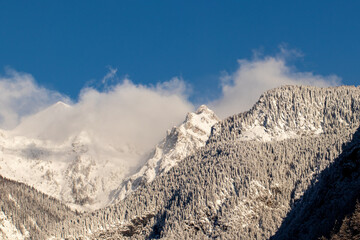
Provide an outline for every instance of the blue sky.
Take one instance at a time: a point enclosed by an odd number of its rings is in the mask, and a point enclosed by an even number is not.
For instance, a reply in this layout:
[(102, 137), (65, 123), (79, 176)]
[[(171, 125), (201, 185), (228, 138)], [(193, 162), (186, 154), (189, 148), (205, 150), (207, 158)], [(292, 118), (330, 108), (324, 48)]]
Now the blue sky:
[(177, 75), (192, 85), (192, 93), (190, 97), (194, 102), (198, 102), (215, 98), (221, 93), (219, 78), (224, 71), (232, 74), (238, 67), (237, 59), (251, 59), (254, 50), (270, 56), (278, 54), (280, 44), (286, 44), (287, 48), (299, 50), (304, 56), (288, 60), (287, 64), (294, 66), (300, 71), (308, 71), (323, 75), (335, 74), (342, 78), (342, 84), (357, 84), (360, 74), (358, 59), (360, 55), (360, 2), (356, 1), (0, 1), (0, 72), (4, 74), (4, 67), (8, 66), (18, 71), (32, 74), (39, 84), (67, 95), (76, 100), (81, 89), (88, 84), (97, 87), (103, 77), (107, 74), (109, 66), (117, 70), (117, 75), (120, 79), (127, 75), (135, 84), (154, 84), (168, 80)]

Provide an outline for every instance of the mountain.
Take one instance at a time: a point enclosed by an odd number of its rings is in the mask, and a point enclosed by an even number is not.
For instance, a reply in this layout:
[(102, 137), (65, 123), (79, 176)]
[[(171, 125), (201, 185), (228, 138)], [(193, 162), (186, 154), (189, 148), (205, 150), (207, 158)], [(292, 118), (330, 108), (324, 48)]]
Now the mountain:
[[(25, 120), (13, 131), (9, 132), (2, 131), (0, 135), (0, 175), (33, 186), (40, 191), (58, 199), (75, 209), (89, 211), (104, 207), (111, 202), (117, 202), (139, 186), (142, 181), (149, 182), (158, 175), (167, 171), (184, 157), (192, 153), (198, 148), (204, 145), (210, 134), (211, 126), (219, 120), (214, 113), (205, 106), (201, 106), (196, 113), (189, 113), (184, 123), (168, 132), (166, 137), (155, 149), (146, 164), (140, 170), (129, 177), (129, 166), (124, 166), (123, 162), (129, 162), (142, 156), (129, 146), (123, 146), (120, 150), (97, 140), (90, 132), (80, 129), (59, 129), (58, 125), (73, 114), (73, 107), (61, 102), (59, 102)], [(62, 116), (55, 119), (54, 116)]]
[(130, 193), (146, 183), (150, 183), (152, 181), (158, 176), (169, 171), (173, 167), (177, 165), (182, 159), (195, 153), (195, 151), (204, 146), (209, 137), (212, 126), (219, 121), (219, 119), (214, 112), (204, 105), (201, 105), (195, 113), (188, 113), (184, 122), (180, 126), (174, 127), (168, 131), (166, 137), (156, 146), (149, 159), (146, 163), (138, 172), (124, 180), (114, 194), (112, 203), (118, 202), (126, 197)]
[[(356, 234), (357, 228), (350, 224), (356, 222), (357, 210), (356, 203), (360, 195), (359, 183), (360, 169), (359, 159), (360, 139), (359, 129), (360, 123), (360, 87), (346, 87), (322, 88), (298, 86), (285, 86), (267, 91), (249, 111), (237, 114), (216, 123), (206, 135), (202, 134), (188, 123), (190, 119), (204, 119), (201, 126), (211, 122), (200, 116), (209, 111), (203, 107), (186, 119), (184, 124), (170, 131), (165, 139), (157, 147), (145, 166), (136, 173), (125, 179), (124, 183), (113, 192), (114, 204), (91, 212), (74, 215), (54, 223), (50, 221), (46, 229), (41, 231), (45, 238), (136, 239), (313, 239), (343, 236), (351, 230)], [(200, 143), (196, 151), (189, 151), (181, 161), (177, 157), (188, 146), (196, 146)], [(10, 220), (11, 210), (4, 215)], [(42, 203), (34, 203), (35, 208)]]
[[(59, 232), (55, 229), (49, 230), (55, 236), (62, 234), (68, 236), (90, 236), (95, 239), (116, 239), (120, 238), (141, 239), (208, 239), (212, 238), (231, 239), (268, 239), (280, 229), (286, 216), (302, 204), (306, 204), (307, 192), (322, 181), (323, 174), (335, 164), (342, 161), (344, 155), (350, 154), (353, 146), (360, 146), (360, 141), (356, 132), (359, 125), (360, 89), (355, 87), (320, 88), (310, 87), (287, 86), (267, 91), (251, 110), (230, 117), (214, 125), (206, 145), (184, 159), (178, 164), (149, 183), (145, 183), (118, 203), (92, 213), (81, 215), (72, 227)], [(352, 164), (346, 164), (346, 168), (351, 167), (352, 171), (357, 171)], [(339, 194), (332, 198), (342, 199), (343, 195)], [(337, 183), (331, 182), (326, 186), (329, 188)], [(257, 136), (259, 127), (263, 134)]]

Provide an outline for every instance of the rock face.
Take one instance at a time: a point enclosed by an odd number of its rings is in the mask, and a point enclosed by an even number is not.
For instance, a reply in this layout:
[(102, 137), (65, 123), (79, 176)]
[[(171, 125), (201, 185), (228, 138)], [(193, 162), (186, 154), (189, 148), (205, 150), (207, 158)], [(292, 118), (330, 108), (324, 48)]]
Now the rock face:
[(177, 165), (182, 159), (195, 153), (196, 150), (204, 146), (209, 137), (211, 131), (211, 127), (216, 123), (219, 122), (219, 118), (215, 114), (215, 113), (204, 105), (201, 105), (195, 113), (188, 113), (184, 122), (179, 127), (174, 127), (168, 131), (166, 136), (155, 148), (149, 159), (143, 167), (138, 172), (126, 179), (114, 193), (113, 202), (118, 202), (126, 197), (130, 193), (139, 187), (154, 180), (158, 176), (169, 171), (173, 167)]

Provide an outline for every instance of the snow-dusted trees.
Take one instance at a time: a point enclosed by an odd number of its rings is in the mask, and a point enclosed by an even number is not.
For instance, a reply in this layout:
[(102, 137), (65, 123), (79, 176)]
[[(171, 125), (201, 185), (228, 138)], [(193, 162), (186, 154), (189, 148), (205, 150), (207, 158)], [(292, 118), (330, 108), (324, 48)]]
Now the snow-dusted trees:
[(249, 111), (232, 116), (214, 125), (208, 142), (217, 141), (221, 141), (225, 142), (237, 140), (245, 131), (256, 126), (264, 127), (266, 133), (272, 139), (284, 137), (284, 133), (295, 133), (298, 135), (310, 135), (314, 133), (323, 132), (333, 133), (345, 128), (352, 129), (358, 127), (360, 115), (360, 87), (352, 87), (346, 86), (330, 88), (323, 88), (299, 86), (285, 86), (274, 89), (268, 91), (262, 95), (257, 103)]
[[(71, 220), (71, 224), (63, 222), (64, 229), (60, 236), (79, 236), (89, 230), (97, 236), (104, 234), (108, 236), (118, 236), (134, 238), (151, 237), (169, 237), (184, 233), (199, 239), (217, 237), (227, 237), (249, 239), (256, 237), (261, 239), (268, 238), (274, 233), (289, 210), (296, 202), (301, 201), (301, 196), (306, 189), (316, 182), (317, 173), (328, 167), (341, 152), (344, 143), (351, 141), (353, 132), (347, 131), (341, 134), (312, 136), (267, 143), (251, 141), (222, 143), (210, 143), (194, 155), (183, 160), (181, 164), (153, 181), (127, 197), (123, 202), (95, 212), (83, 215), (77, 220)], [(61, 234), (55, 228), (54, 235)]]
[(57, 200), (37, 191), (37, 190), (24, 184), (9, 180), (0, 176), (0, 209), (15, 226), (18, 229), (22, 232), (22, 234), (30, 239), (45, 239), (47, 236), (47, 230), (53, 228), (63, 221), (67, 218), (72, 218), (76, 214), (63, 204), (62, 204)]

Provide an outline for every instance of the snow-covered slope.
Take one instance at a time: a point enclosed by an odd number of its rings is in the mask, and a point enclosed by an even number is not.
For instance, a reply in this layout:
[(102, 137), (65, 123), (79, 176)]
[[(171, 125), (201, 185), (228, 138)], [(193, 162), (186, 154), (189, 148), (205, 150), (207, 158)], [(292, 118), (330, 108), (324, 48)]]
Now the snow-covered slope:
[(5, 240), (22, 240), (28, 237), (27, 231), (24, 228), (24, 235), (18, 230), (1, 210), (0, 211), (0, 239)]
[(85, 131), (71, 138), (59, 145), (50, 142), (18, 136), (14, 137), (4, 132), (0, 138), (0, 175), (21, 182), (25, 183), (80, 210), (89, 210), (101, 207), (107, 202), (109, 193), (118, 186), (119, 182), (126, 176), (123, 166), (117, 164), (117, 157), (119, 154), (113, 149), (97, 149), (98, 145), (94, 144)]
[[(66, 135), (61, 136), (61, 130), (55, 126), (58, 119), (52, 119), (52, 116), (61, 116), (65, 118), (72, 107), (60, 102), (25, 120), (14, 131), (0, 131), (0, 175), (32, 186), (41, 191), (62, 201), (70, 206), (80, 210), (90, 210), (102, 207), (107, 203), (110, 192), (117, 188), (120, 182), (129, 174), (128, 170), (131, 165), (123, 165), (134, 158), (139, 158), (139, 154), (135, 151), (124, 151), (98, 141), (86, 131), (79, 129), (63, 140)], [(50, 136), (60, 134), (58, 139)], [(51, 114), (60, 112), (63, 114)], [(37, 131), (32, 130), (37, 127)]]
[(123, 181), (118, 189), (114, 193), (113, 198), (113, 202), (117, 202), (125, 198), (130, 193), (143, 184), (153, 181), (156, 176), (168, 171), (186, 157), (192, 154), (201, 147), (205, 146), (210, 134), (212, 126), (219, 121), (219, 119), (214, 112), (204, 105), (201, 105), (195, 113), (189, 113), (186, 117), (185, 121), (178, 127), (174, 127), (166, 133), (167, 135), (155, 148), (149, 159), (143, 167), (136, 173)]

